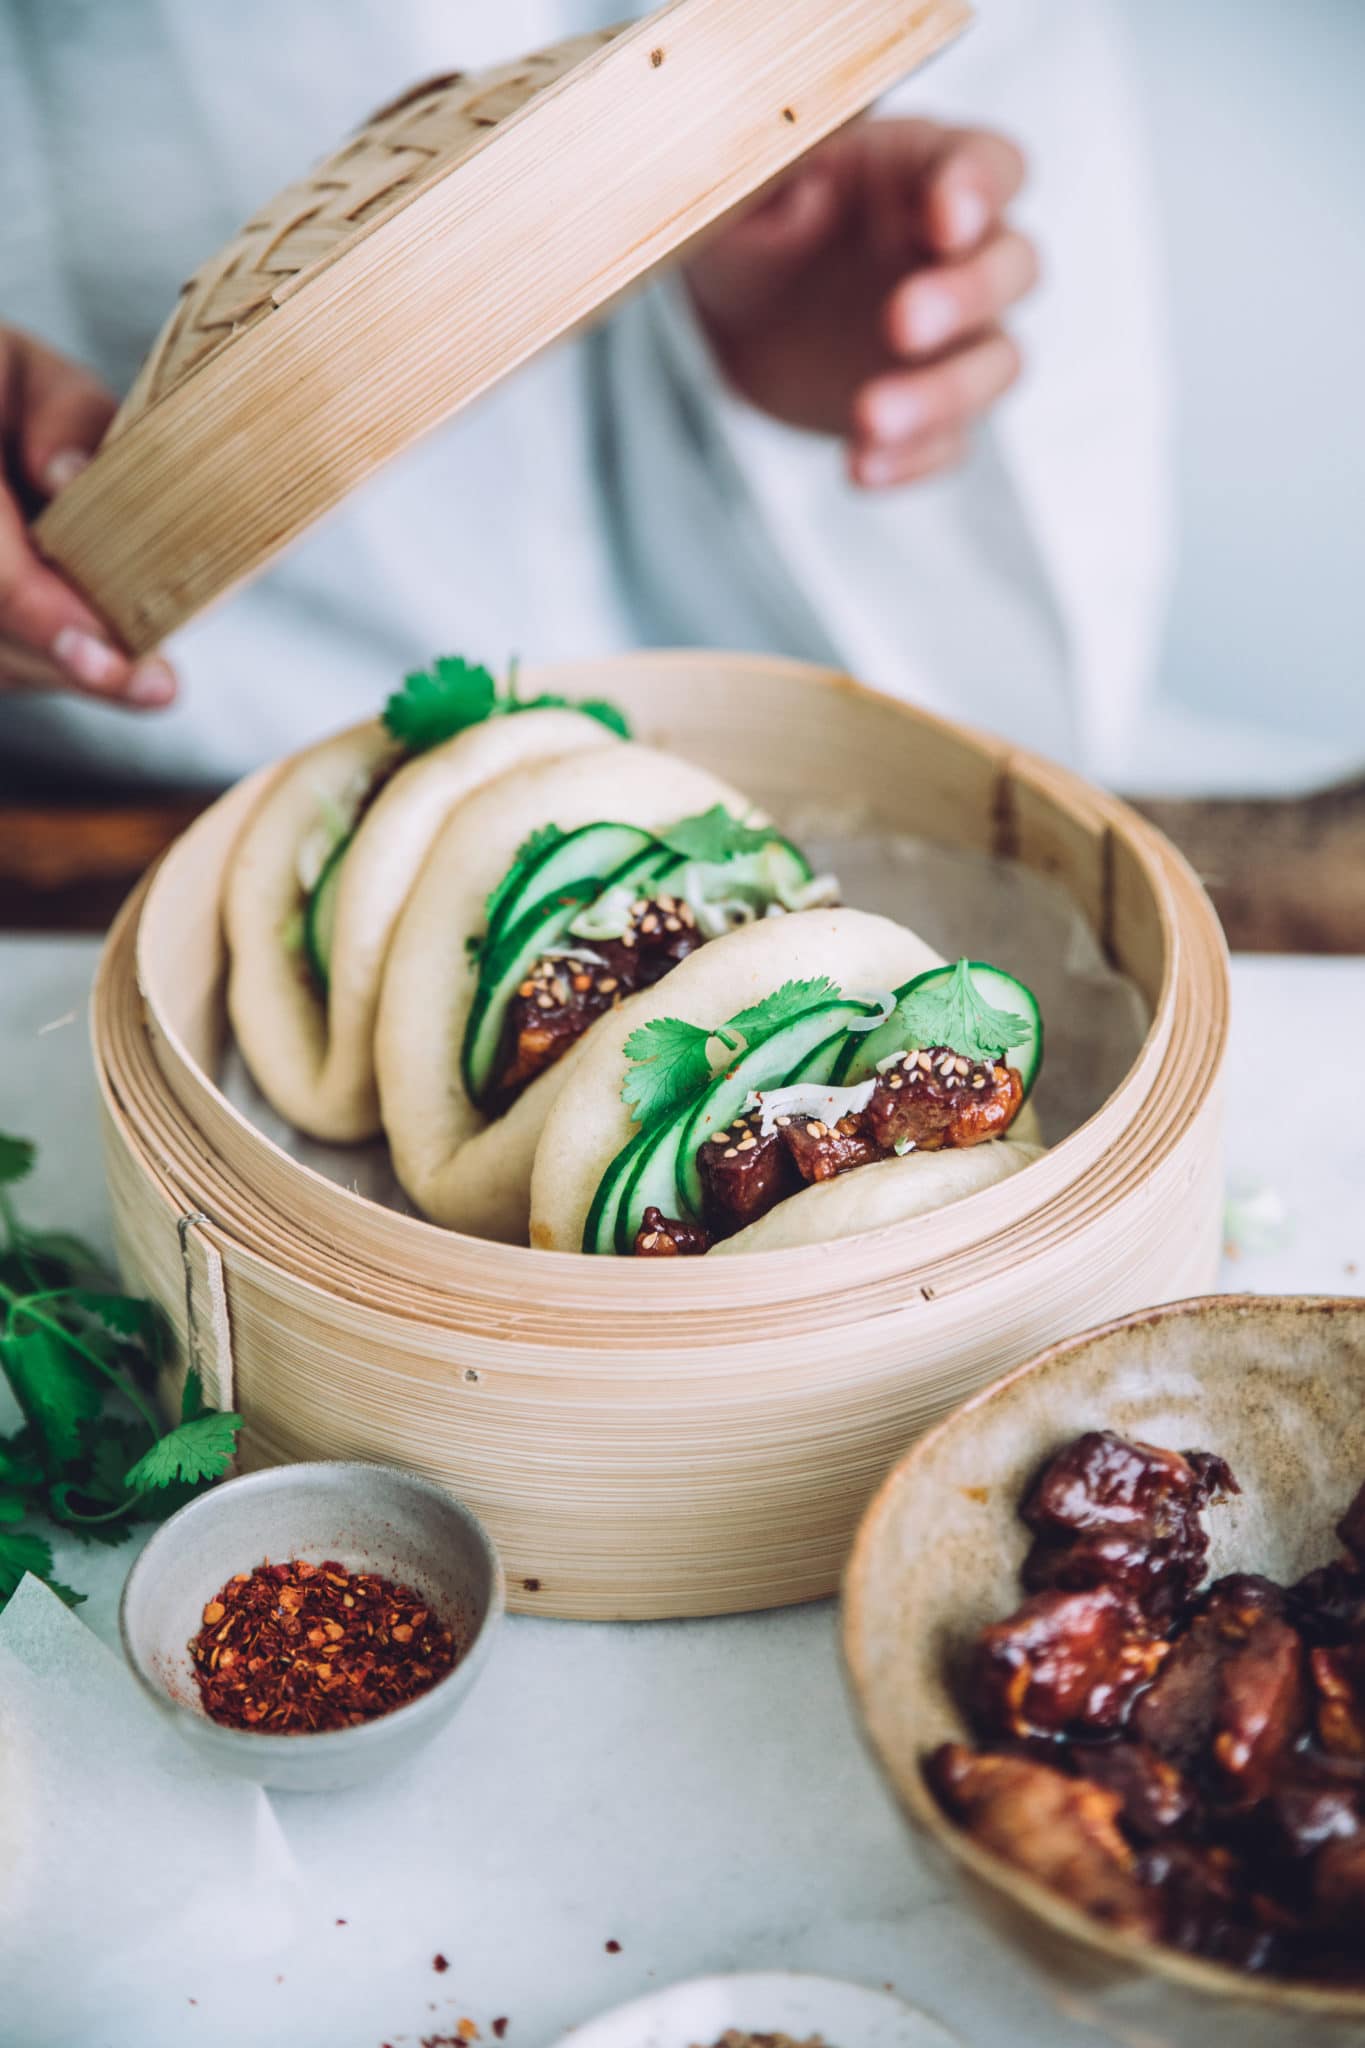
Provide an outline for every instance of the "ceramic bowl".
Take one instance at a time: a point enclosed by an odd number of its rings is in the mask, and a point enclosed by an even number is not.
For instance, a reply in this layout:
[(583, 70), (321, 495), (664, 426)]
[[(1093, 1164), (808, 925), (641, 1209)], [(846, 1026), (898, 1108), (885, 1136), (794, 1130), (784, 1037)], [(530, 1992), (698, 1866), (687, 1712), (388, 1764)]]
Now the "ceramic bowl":
[(1021, 1597), (1018, 1574), (1029, 1536), (1015, 1513), (1026, 1482), (1049, 1452), (1086, 1429), (1107, 1427), (1169, 1447), (1209, 1449), (1229, 1459), (1242, 1495), (1209, 1513), (1212, 1575), (1247, 1569), (1288, 1581), (1340, 1552), (1332, 1527), (1365, 1476), (1365, 1300), (1219, 1296), (1144, 1311), (1054, 1346), (973, 1399), (913, 1446), (886, 1481), (864, 1518), (845, 1579), (844, 1650), (852, 1687), (871, 1747), (909, 1819), (973, 1902), (1044, 1971), (1069, 2019), (1084, 2018), (1113, 2040), (1160, 2048), (1237, 2042), (1239, 2048), (1291, 2048), (1322, 2042), (1365, 2043), (1365, 1991), (1265, 1980), (1112, 1932), (980, 1847), (944, 1815), (922, 1778), (922, 1761), (941, 1741), (968, 1736), (951, 1680), (955, 1662), (982, 1624), (1011, 1612)]
[[(330, 1791), (367, 1781), (409, 1759), (445, 1725), (471, 1689), (485, 1661), (504, 1602), (503, 1570), (490, 1538), (474, 1514), (441, 1488), (405, 1472), (363, 1461), (288, 1464), (225, 1482), (178, 1511), (154, 1535), (129, 1573), (120, 1608), (120, 1627), (127, 1659), (144, 1688), (206, 1763), (283, 1791)], [(449, 1675), (407, 1704), (370, 1722), (339, 1730), (281, 1736), (225, 1727), (209, 1719), (200, 1703), (188, 1646), (200, 1627), (203, 1606), (232, 1575), (264, 1561), (295, 1558), (368, 1570), (417, 1589), (455, 1630), (463, 1652)]]
[(850, 1982), (801, 1972), (767, 1971), (709, 1976), (679, 1983), (615, 2008), (566, 2032), (555, 2048), (710, 2048), (729, 2028), (757, 2035), (782, 2033), (801, 2043), (816, 2035), (831, 2048), (962, 2048), (960, 2038), (897, 1997)]

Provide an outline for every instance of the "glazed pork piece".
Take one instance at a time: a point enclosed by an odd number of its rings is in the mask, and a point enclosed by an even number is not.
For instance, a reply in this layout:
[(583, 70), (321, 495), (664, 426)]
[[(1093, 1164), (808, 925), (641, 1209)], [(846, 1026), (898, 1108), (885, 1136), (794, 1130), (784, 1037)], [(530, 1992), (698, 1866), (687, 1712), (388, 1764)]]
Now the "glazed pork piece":
[(1031, 1598), (1009, 1619), (986, 1628), (979, 1637), (968, 1682), (968, 1698), (974, 1721), (987, 1734), (1024, 1738), (1035, 1735), (1097, 1735), (1118, 1730), (1139, 1690), (1150, 1684), (1166, 1652), (1166, 1645), (1154, 1636), (1132, 1598), (1106, 1585), (1086, 1591), (1042, 1593)]
[(1031, 1595), (1013, 1615), (980, 1631), (966, 1668), (964, 1703), (984, 1747), (945, 1744), (925, 1767), (943, 1807), (987, 1847), (1113, 1927), (1243, 1969), (1338, 1981), (1365, 1976), (1365, 1488), (1337, 1525), (1348, 1553), (1286, 1588), (1257, 1573), (1230, 1574), (1199, 1592), (1209, 1549), (1204, 1510), (1239, 1490), (1227, 1464), (1206, 1452), (1178, 1453), (1091, 1430), (1052, 1457), (1027, 1492), (1019, 1513), (1035, 1538), (1021, 1573)]
[(1126, 1590), (1155, 1624), (1167, 1625), (1202, 1580), (1209, 1546), (1201, 1512), (1211, 1501), (1238, 1490), (1225, 1461), (1200, 1452), (1184, 1455), (1128, 1441), (1107, 1430), (1084, 1434), (1046, 1465), (1020, 1512), (1036, 1539), (1022, 1570), (1025, 1586), (1079, 1588), (1107, 1584)]
[(1094, 1783), (1076, 1780), (1048, 1765), (1017, 1756), (984, 1755), (950, 1743), (934, 1754), (929, 1773), (941, 1799), (978, 1840), (1116, 1929), (1156, 1937), (1160, 1922), (1158, 1900), (1137, 1873), (1135, 1856), (1117, 1826), (1120, 1795)]

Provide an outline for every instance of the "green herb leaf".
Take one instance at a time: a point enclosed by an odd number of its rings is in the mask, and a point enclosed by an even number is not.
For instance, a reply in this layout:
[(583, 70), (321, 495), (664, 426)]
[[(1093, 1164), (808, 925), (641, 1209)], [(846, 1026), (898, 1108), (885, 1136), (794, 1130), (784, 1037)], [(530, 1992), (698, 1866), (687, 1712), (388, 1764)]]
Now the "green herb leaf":
[(30, 1504), (24, 1494), (0, 1486), (0, 1522), (20, 1522), (29, 1510)]
[(31, 1432), (23, 1431), (0, 1442), (0, 1484), (31, 1491), (41, 1486), (43, 1475), (42, 1463), (29, 1439)]
[(730, 1018), (727, 1028), (738, 1033), (751, 1045), (810, 1010), (839, 998), (840, 992), (835, 983), (827, 977), (785, 983), (774, 992)]
[(594, 719), (607, 729), (625, 739), (630, 739), (630, 727), (623, 713), (609, 701), (599, 699), (575, 700), (556, 693), (542, 693), (535, 697), (499, 705), (499, 710), (520, 712), (541, 709), (571, 709)]
[(413, 753), (421, 753), (484, 721), (493, 712), (497, 696), (495, 678), (486, 667), (471, 664), (460, 657), (437, 657), (430, 670), (412, 672), (405, 677), (402, 690), (387, 699), (382, 718), (387, 730)]
[(684, 858), (708, 864), (720, 864), (740, 854), (758, 852), (777, 837), (773, 827), (751, 827), (734, 818), (722, 805), (717, 804), (705, 812), (686, 819), (658, 835), (663, 844)]
[[(79, 1353), (46, 1329), (36, 1328), (22, 1334), (10, 1334), (0, 1341), (0, 1358), (20, 1406), (55, 1466), (79, 1457), (82, 1447), (81, 1426), (99, 1414), (104, 1391)], [(11, 1311), (16, 1316), (22, 1313), (22, 1302)]]
[(122, 1342), (135, 1345), (145, 1352), (148, 1363), (154, 1368), (161, 1354), (161, 1325), (159, 1313), (154, 1303), (145, 1299), (73, 1288), (63, 1299), (87, 1314)]
[(42, 1538), (28, 1532), (0, 1531), (0, 1607), (10, 1598), (27, 1572), (42, 1580), (69, 1606), (79, 1604), (84, 1597), (52, 1579), (53, 1556), (50, 1544)]
[(220, 1477), (233, 1457), (242, 1417), (233, 1413), (209, 1412), (181, 1424), (148, 1448), (125, 1475), (125, 1483), (131, 1491), (168, 1486), (176, 1481), (193, 1482)]
[(37, 1151), (32, 1142), (0, 1131), (0, 1184), (11, 1184), (27, 1176), (32, 1169)]
[(712, 1071), (708, 1048), (716, 1033), (676, 1018), (661, 1018), (639, 1027), (625, 1042), (624, 1051), (630, 1062), (621, 1097), (641, 1125), (664, 1120), (710, 1082)]
[(906, 1034), (906, 1043), (921, 1049), (940, 1045), (974, 1061), (1000, 1059), (1007, 1050), (1024, 1042), (1030, 1035), (1030, 1026), (1025, 1018), (993, 1008), (979, 993), (971, 976), (971, 962), (960, 958), (949, 977), (915, 990), (902, 999), (895, 1014)]
[(437, 657), (429, 670), (415, 671), (405, 677), (403, 688), (388, 699), (382, 715), (385, 728), (413, 754), (423, 752), (494, 716), (505, 716), (538, 709), (559, 708), (578, 710), (626, 739), (630, 729), (622, 712), (604, 699), (577, 701), (559, 694), (545, 693), (526, 699), (516, 695), (516, 663), (510, 666), (507, 691), (500, 693), (490, 670), (457, 657)]

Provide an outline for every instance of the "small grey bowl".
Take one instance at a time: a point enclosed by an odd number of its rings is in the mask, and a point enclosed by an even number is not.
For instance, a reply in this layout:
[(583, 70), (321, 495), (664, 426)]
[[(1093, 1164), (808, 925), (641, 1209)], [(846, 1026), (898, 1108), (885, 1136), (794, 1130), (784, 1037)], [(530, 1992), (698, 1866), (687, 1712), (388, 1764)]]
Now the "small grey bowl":
[[(120, 1630), (129, 1665), (145, 1690), (204, 1761), (282, 1791), (332, 1791), (365, 1782), (409, 1759), (451, 1718), (481, 1671), (505, 1601), (504, 1572), (492, 1542), (477, 1516), (438, 1486), (401, 1470), (360, 1461), (285, 1464), (225, 1482), (178, 1511), (152, 1537), (129, 1573), (120, 1607)], [(462, 1652), (451, 1673), (411, 1702), (369, 1722), (340, 1730), (282, 1735), (226, 1727), (210, 1719), (201, 1706), (188, 1646), (202, 1624), (202, 1609), (236, 1572), (297, 1557), (315, 1563), (334, 1558), (349, 1570), (366, 1569), (417, 1589), (455, 1633)]]

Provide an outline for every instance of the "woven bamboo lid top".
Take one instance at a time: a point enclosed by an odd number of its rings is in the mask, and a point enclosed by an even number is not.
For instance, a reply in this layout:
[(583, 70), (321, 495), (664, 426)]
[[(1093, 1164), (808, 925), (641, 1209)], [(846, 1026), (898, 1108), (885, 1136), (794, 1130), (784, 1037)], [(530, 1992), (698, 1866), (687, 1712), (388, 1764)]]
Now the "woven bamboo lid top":
[(280, 195), (192, 277), (127, 397), (101, 453), (38, 521), (37, 543), (108, 620), (130, 650), (142, 653), (267, 562), (382, 464), (627, 288), (927, 58), (966, 24), (968, 0), (674, 0), (634, 26), (576, 39), (497, 70), (432, 80), (383, 110), (324, 163)]

